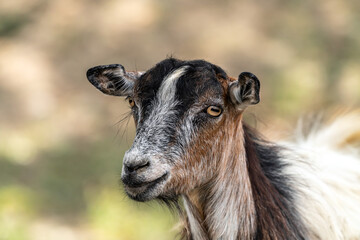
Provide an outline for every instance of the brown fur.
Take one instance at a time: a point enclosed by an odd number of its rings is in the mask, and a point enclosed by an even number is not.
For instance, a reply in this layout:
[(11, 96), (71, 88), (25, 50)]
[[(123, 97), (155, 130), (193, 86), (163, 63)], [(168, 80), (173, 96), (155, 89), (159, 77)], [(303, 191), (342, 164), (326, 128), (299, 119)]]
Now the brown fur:
[(289, 231), (286, 218), (282, 213), (281, 209), (284, 209), (279, 194), (266, 176), (261, 168), (252, 140), (250, 137), (248, 132), (245, 132), (245, 148), (247, 156), (247, 165), (253, 193), (257, 215), (258, 239), (286, 239), (285, 237)]
[[(242, 220), (238, 230), (238, 239), (251, 239), (255, 233), (255, 210), (253, 205), (251, 187), (246, 165), (243, 132), (241, 121), (241, 114), (230, 108), (227, 112), (229, 114), (223, 117), (222, 122), (216, 125), (217, 127), (208, 129), (200, 134), (196, 142), (194, 142), (188, 150), (187, 157), (176, 168), (174, 174), (178, 176), (172, 179), (173, 182), (172, 189), (178, 189), (180, 193), (185, 193), (185, 200), (194, 216), (201, 226), (201, 230), (206, 237), (205, 239), (212, 239), (217, 234), (214, 228), (215, 221), (218, 221), (212, 213), (217, 201), (221, 201), (221, 199), (216, 200), (214, 197), (223, 195), (216, 195), (221, 191), (227, 194), (226, 190), (230, 190), (231, 196), (237, 204), (238, 217)], [(224, 189), (224, 186), (235, 189)], [(248, 206), (248, 208), (243, 208), (243, 206)], [(188, 225), (186, 229), (191, 229)], [(192, 239), (187, 236), (186, 239)], [(236, 190), (239, 185), (240, 189)]]
[[(237, 239), (284, 239), (291, 235), (286, 218), (283, 214), (283, 208), (279, 194), (262, 170), (251, 139), (248, 132), (244, 132), (241, 120), (242, 113), (230, 106), (224, 114), (222, 122), (199, 134), (199, 138), (189, 147), (186, 159), (178, 166), (174, 172), (183, 177), (173, 178), (172, 189), (179, 189), (179, 193), (185, 193), (185, 198), (190, 210), (201, 227), (203, 239), (213, 239), (216, 233), (212, 227), (216, 223), (212, 221), (222, 221), (211, 216), (215, 202), (223, 199), (213, 199), (217, 191), (223, 191), (225, 195), (227, 192), (222, 187), (234, 188), (232, 196), (223, 196), (224, 198), (235, 197), (234, 201), (239, 202), (238, 208), (228, 210), (236, 211), (241, 222), (238, 230)], [(184, 238), (192, 239), (189, 222), (187, 219)], [(225, 89), (229, 80), (219, 79)]]

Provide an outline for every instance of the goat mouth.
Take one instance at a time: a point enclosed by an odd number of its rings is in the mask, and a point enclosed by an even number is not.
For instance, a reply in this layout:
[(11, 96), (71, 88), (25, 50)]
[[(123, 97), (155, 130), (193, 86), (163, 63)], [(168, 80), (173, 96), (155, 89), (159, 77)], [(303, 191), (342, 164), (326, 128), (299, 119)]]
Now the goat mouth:
[(130, 188), (138, 188), (146, 186), (147, 186), (151, 187), (149, 186), (155, 185), (160, 182), (164, 180), (167, 177), (168, 173), (163, 174), (161, 177), (155, 179), (155, 180), (150, 181), (146, 182), (148, 181), (140, 182), (130, 182), (126, 183), (126, 186)]
[(133, 199), (137, 201), (146, 201), (156, 197), (155, 195), (157, 191), (156, 190), (157, 186), (159, 185), (167, 179), (169, 175), (167, 172), (160, 177), (152, 181), (146, 182), (145, 182), (125, 183), (125, 189), (128, 196)]

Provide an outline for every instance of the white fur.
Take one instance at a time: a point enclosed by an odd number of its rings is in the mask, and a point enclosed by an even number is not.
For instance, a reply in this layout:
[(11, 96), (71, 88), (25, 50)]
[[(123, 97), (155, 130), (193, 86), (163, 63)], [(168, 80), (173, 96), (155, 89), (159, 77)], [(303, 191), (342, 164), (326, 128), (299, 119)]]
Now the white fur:
[[(168, 128), (169, 123), (174, 122), (170, 119), (174, 118), (175, 108), (178, 104), (175, 98), (176, 86), (177, 80), (185, 73), (187, 66), (175, 70), (165, 77), (157, 93), (157, 98), (152, 102), (151, 113), (144, 123), (142, 128), (136, 135), (132, 148), (126, 153), (125, 158), (128, 161), (136, 161), (136, 156), (141, 156), (146, 155), (153, 159), (159, 159), (154, 157), (159, 155), (162, 151), (161, 150), (163, 143), (167, 138), (166, 133), (164, 129)], [(176, 151), (172, 154), (179, 155)], [(162, 160), (155, 160), (160, 162)]]
[[(119, 67), (115, 70), (105, 70), (102, 74), (111, 73), (118, 77), (118, 80), (113, 82), (118, 93), (118, 94), (122, 96), (131, 95), (132, 93), (135, 82), (138, 79), (145, 73), (143, 72), (126, 72), (124, 68), (123, 67)], [(121, 86), (121, 89), (118, 87)]]
[(286, 173), (292, 176), (298, 180), (294, 185), (298, 191), (297, 202), (295, 203), (305, 223), (314, 234), (313, 239), (335, 240), (350, 239), (360, 239), (360, 158), (357, 150), (344, 144), (351, 135), (360, 133), (360, 113), (352, 113), (336, 119), (331, 125), (318, 129), (313, 129), (307, 138), (301, 135), (298, 136), (298, 140), (294, 143), (282, 143), (292, 151), (284, 152), (286, 160), (289, 164), (285, 171)]
[(184, 195), (183, 199), (185, 211), (186, 211), (190, 226), (190, 230), (194, 240), (207, 240), (207, 237), (202, 228), (201, 225), (194, 215), (193, 213), (195, 209), (192, 209), (190, 201)]
[[(238, 165), (233, 169), (228, 169), (222, 172), (211, 191), (212, 198), (206, 210), (205, 211), (208, 217), (207, 221), (212, 239), (224, 239), (235, 240), (237, 236), (243, 239), (249, 239), (251, 235), (255, 232), (256, 223), (254, 218), (255, 212), (254, 200), (253, 200), (250, 180), (246, 170), (246, 157), (244, 151), (239, 158)], [(233, 138), (229, 138), (224, 144), (221, 159), (220, 161), (225, 162), (225, 159), (231, 158), (233, 149), (228, 146), (234, 146)], [(227, 177), (228, 171), (232, 171), (233, 178)], [(234, 190), (234, 185), (242, 187)], [(236, 132), (237, 135), (244, 133), (242, 132)], [(239, 231), (242, 229), (247, 229), (247, 231)], [(223, 221), (218, 220), (223, 219)]]
[(167, 76), (165, 78), (161, 85), (157, 94), (158, 97), (160, 101), (161, 102), (165, 103), (167, 101), (174, 101), (175, 94), (176, 90), (176, 84), (178, 80), (186, 71), (187, 66), (176, 69)]

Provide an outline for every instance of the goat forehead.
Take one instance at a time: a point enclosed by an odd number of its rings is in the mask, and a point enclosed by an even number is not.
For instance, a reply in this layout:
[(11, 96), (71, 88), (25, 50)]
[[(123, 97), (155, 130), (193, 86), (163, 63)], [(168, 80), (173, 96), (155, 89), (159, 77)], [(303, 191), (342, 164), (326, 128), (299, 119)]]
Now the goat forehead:
[(206, 99), (217, 99), (223, 97), (223, 89), (221, 84), (217, 78), (214, 74), (210, 74), (206, 72), (195, 72), (186, 75), (181, 79), (177, 82), (176, 89), (176, 96), (182, 103), (186, 103), (186, 101), (192, 102), (196, 101), (200, 101)]
[[(193, 61), (189, 62), (181, 61), (182, 62), (169, 66), (160, 63), (148, 71), (141, 77), (135, 87), (134, 96), (140, 101), (142, 106), (145, 107), (150, 104), (151, 101), (161, 95), (168, 95), (168, 93), (175, 93), (175, 99), (181, 103), (193, 102), (204, 96), (210, 96), (216, 98), (222, 97), (223, 93), (223, 89), (221, 84), (218, 80), (216, 72), (212, 68), (207, 62), (203, 61), (194, 66)], [(222, 74), (226, 79), (226, 75)]]
[(137, 124), (137, 132), (133, 147), (149, 153), (152, 148), (153, 152), (162, 152), (168, 154), (168, 150), (171, 145), (172, 151), (176, 156), (182, 152), (177, 145), (186, 146), (190, 140), (194, 121), (198, 123), (200, 120), (195, 121), (193, 117), (207, 105), (218, 104), (222, 104), (224, 96), (224, 91), (221, 83), (215, 71), (207, 66), (194, 66), (183, 61), (183, 64), (165, 68), (162, 66), (157, 66), (144, 74), (136, 84), (134, 93), (134, 97), (138, 104), (139, 110)]

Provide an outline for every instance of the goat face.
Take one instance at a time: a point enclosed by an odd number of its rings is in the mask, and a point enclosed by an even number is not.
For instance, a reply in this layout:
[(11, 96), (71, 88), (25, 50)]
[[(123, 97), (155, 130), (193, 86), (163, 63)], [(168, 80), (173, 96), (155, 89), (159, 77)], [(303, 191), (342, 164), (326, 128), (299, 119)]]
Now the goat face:
[(146, 72), (128, 72), (120, 65), (111, 65), (94, 67), (88, 70), (87, 77), (92, 84), (104, 93), (117, 96), (127, 96), (136, 125), (136, 135), (133, 145), (126, 153), (123, 160), (122, 178), (127, 194), (132, 198), (139, 201), (144, 201), (156, 198), (165, 199), (173, 198), (204, 184), (213, 177), (216, 161), (211, 161), (219, 151), (216, 147), (223, 134), (227, 119), (236, 112), (238, 116), (247, 105), (259, 103), (259, 81), (252, 73), (242, 73), (237, 81), (228, 77), (221, 68), (202, 60), (188, 61), (182, 61), (171, 58), (159, 63), (154, 67)]

